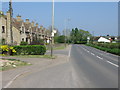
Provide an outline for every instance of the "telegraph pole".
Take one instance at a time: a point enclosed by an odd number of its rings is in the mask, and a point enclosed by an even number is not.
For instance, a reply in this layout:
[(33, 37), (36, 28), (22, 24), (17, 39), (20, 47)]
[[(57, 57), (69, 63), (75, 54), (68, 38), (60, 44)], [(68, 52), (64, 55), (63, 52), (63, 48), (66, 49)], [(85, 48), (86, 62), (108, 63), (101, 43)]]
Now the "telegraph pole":
[(64, 31), (65, 35), (65, 48), (66, 46), (66, 38), (67, 40), (66, 36), (67, 38), (66, 32), (67, 34), (67, 29), (66, 31), (67, 27), (66, 25), (67, 21), (66, 19), (65, 21), (65, 33)]
[(54, 0), (52, 0), (52, 24), (51, 37), (51, 58), (53, 55), (53, 38), (52, 34), (54, 29)]
[[(69, 18), (67, 19), (65, 19), (65, 33), (64, 31), (65, 35), (65, 46), (66, 48), (66, 43), (67, 41), (66, 42), (67, 38), (67, 33), (70, 32), (66, 29), (68, 29), (67, 26), (67, 22), (71, 21), (70, 20)], [(69, 41), (68, 42), (69, 44)]]
[(13, 45), (13, 39), (12, 26), (12, 21), (13, 13), (12, 4), (12, 0), (10, 0), (9, 5), (10, 18), (10, 27), (11, 39), (11, 45)]

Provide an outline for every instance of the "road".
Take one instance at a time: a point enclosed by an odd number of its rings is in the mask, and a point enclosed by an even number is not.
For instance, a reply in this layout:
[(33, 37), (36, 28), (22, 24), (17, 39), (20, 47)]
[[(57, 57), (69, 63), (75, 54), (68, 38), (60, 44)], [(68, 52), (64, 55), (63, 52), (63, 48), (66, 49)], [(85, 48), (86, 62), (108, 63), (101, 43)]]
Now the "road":
[[(53, 66), (43, 70), (35, 70), (28, 73), (22, 75), (17, 78), (9, 87), (10, 88), (118, 88), (118, 56), (113, 55), (87, 46), (81, 45), (72, 45), (72, 47), (68, 50), (66, 50), (60, 51), (60, 54), (64, 54), (67, 52), (68, 57), (66, 61), (66, 62), (56, 65)], [(59, 51), (54, 51), (57, 53), (59, 53)]]
[(80, 78), (84, 79), (82, 83), (84, 84), (87, 89), (87, 87), (90, 88), (88, 87), (95, 88), (117, 88), (118, 86), (118, 57), (113, 55), (99, 50), (94, 48), (82, 45), (81, 46), (77, 45), (73, 45), (72, 49), (70, 50), (72, 51), (71, 54), (71, 59), (70, 57), (71, 62), (77, 73), (79, 77), (82, 77)]

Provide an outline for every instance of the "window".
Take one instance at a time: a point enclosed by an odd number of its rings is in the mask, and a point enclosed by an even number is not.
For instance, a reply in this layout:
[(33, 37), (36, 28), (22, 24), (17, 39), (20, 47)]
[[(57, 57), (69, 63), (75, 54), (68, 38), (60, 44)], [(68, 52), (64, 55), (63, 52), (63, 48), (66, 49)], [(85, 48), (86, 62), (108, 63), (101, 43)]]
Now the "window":
[(24, 38), (22, 38), (22, 41), (24, 41)]
[(24, 27), (22, 27), (22, 31), (24, 34)]
[(5, 33), (5, 26), (2, 26), (2, 33)]
[(5, 45), (5, 39), (3, 37), (2, 42), (2, 44)]
[(28, 38), (26, 38), (26, 42), (28, 42)]

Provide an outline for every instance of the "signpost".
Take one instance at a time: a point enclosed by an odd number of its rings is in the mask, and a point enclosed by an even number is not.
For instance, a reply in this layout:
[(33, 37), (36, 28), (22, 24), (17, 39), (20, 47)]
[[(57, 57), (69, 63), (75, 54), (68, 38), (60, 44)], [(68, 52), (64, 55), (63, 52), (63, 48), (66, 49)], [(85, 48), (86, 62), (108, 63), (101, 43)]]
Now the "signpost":
[(90, 38), (91, 37), (87, 37), (87, 44), (89, 44)]

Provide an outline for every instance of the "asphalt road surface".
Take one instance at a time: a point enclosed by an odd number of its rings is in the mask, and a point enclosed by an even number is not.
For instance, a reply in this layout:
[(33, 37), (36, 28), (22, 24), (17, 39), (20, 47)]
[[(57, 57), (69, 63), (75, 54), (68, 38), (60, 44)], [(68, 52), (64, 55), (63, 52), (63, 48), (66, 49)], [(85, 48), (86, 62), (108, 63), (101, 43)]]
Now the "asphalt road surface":
[[(69, 58), (65, 63), (59, 64), (49, 68), (42, 70), (35, 70), (20, 76), (8, 87), (11, 88), (118, 88), (118, 56), (113, 55), (87, 46), (81, 45), (72, 45), (72, 47), (68, 50), (60, 51), (60, 55), (63, 51), (64, 55), (66, 53)], [(55, 51), (58, 53), (59, 53), (59, 51)]]

